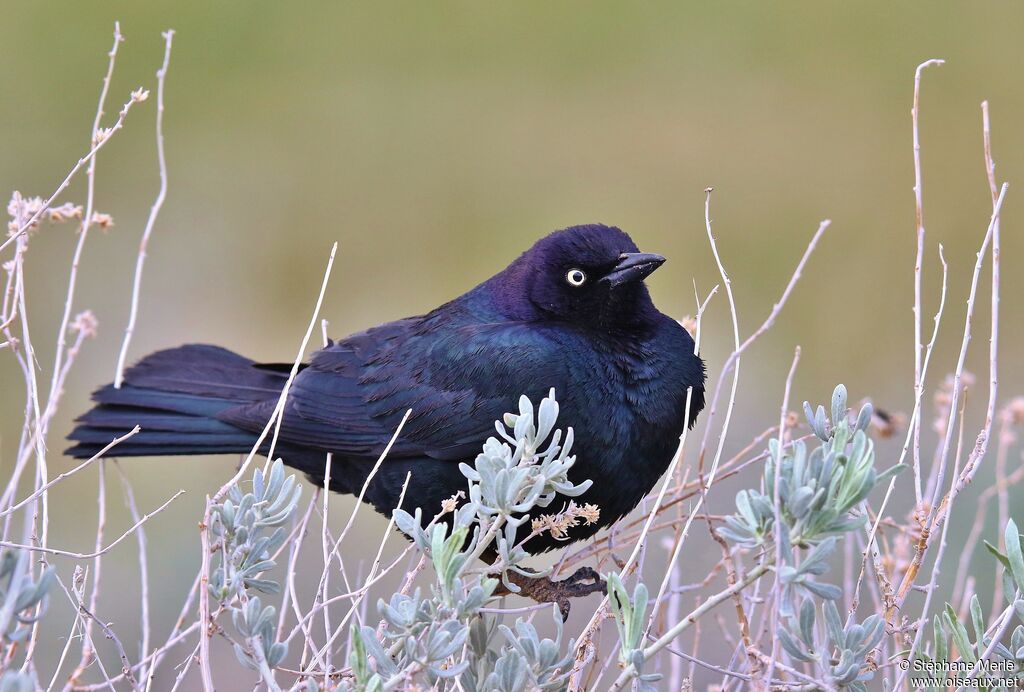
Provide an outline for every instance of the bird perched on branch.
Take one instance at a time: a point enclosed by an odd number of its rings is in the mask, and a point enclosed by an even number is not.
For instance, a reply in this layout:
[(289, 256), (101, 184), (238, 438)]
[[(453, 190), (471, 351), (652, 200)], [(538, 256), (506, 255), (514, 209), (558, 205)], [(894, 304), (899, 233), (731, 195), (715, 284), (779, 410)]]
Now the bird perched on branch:
[[(553, 387), (557, 393), (561, 420), (572, 426), (580, 443), (570, 477), (575, 484), (590, 478), (594, 485), (575, 501), (598, 506), (599, 520), (570, 528), (569, 541), (587, 538), (631, 511), (667, 469), (685, 425), (692, 425), (704, 402), (704, 365), (687, 330), (655, 308), (643, 280), (666, 260), (657, 254), (642, 253), (625, 232), (602, 224), (570, 227), (544, 237), (502, 271), (461, 296), (425, 314), (380, 325), (327, 346), (302, 365), (289, 390), (274, 454), (322, 486), (327, 452), (332, 453), (330, 489), (357, 495), (407, 410), (412, 413), (368, 487), (364, 499), (387, 516), (396, 507), (407, 472), (412, 473), (403, 506), (434, 517), (443, 502), (467, 486), (457, 463), (471, 462), (504, 413), (514, 410), (521, 394), (537, 402)], [(127, 371), (121, 388), (109, 385), (94, 392), (95, 408), (77, 420), (70, 455), (86, 459), (138, 424), (142, 431), (111, 450), (117, 457), (248, 453), (274, 411), (292, 366), (257, 363), (218, 346), (193, 344), (153, 353)], [(549, 601), (602, 588), (571, 577), (567, 582), (522, 585), (526, 594)], [(532, 538), (524, 547), (533, 553), (566, 544), (545, 533)], [(687, 420), (687, 389), (692, 389)]]

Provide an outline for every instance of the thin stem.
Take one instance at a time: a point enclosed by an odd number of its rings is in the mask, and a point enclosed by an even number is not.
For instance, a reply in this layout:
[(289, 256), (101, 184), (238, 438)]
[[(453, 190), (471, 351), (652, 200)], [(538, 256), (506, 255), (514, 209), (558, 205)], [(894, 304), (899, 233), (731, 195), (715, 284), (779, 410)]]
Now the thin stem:
[[(919, 109), (921, 74), (926, 67), (945, 64), (943, 59), (932, 59), (919, 64), (915, 72), (912, 117), (912, 135), (913, 143), (915, 211), (917, 246), (914, 278), (914, 314), (915, 412), (919, 411), (923, 392), (922, 350), (921, 329), (921, 283), (925, 233), (922, 192), (922, 179), (920, 154)], [(915, 496), (918, 506), (922, 501), (920, 458), (920, 415), (913, 419), (913, 465), (915, 480)]]
[(185, 493), (185, 489), (181, 489), (172, 496), (155, 510), (144, 515), (116, 539), (104, 547), (98, 546), (94, 552), (84, 553), (48, 548), (26, 544), (22, 544), (4, 541), (0, 541), (0, 547), (5, 547), (52, 555), (57, 555), (82, 560), (94, 559), (107, 553), (129, 536), (138, 528), (162, 511), (179, 497)]
[(156, 74), (157, 82), (156, 144), (160, 182), (159, 191), (150, 211), (143, 233), (138, 252), (133, 282), (129, 317), (119, 355), (115, 372), (114, 384), (115, 388), (121, 388), (127, 355), (137, 319), (142, 277), (148, 243), (158, 215), (165, 201), (168, 187), (168, 180), (163, 131), (164, 99), (165, 81), (170, 59), (174, 30), (168, 30), (163, 33), (165, 41), (165, 50), (163, 64)]
[[(774, 564), (783, 565), (783, 554), (782, 541), (777, 536), (783, 529), (781, 491), (782, 480), (781, 475), (784, 434), (786, 427), (790, 394), (793, 380), (800, 357), (801, 350), (798, 345), (795, 349), (793, 360), (786, 380), (780, 415), (778, 442), (779, 457), (774, 460), (773, 498), (774, 527), (776, 532)], [(777, 570), (773, 579), (772, 594), (771, 627), (772, 634), (778, 631), (779, 606), (782, 600), (782, 584)], [(779, 637), (772, 636), (771, 656), (766, 673), (767, 679), (772, 679), (779, 654)]]

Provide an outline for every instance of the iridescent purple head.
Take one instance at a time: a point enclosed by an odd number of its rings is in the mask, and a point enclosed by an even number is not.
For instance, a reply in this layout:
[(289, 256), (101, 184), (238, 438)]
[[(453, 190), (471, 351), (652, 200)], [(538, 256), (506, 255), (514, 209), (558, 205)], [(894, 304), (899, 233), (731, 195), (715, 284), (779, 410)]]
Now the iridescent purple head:
[(660, 255), (640, 252), (630, 237), (619, 228), (596, 224), (570, 227), (550, 234), (541, 239), (489, 283), (499, 294), (499, 300), (516, 314), (524, 318), (531, 315), (593, 325), (611, 326), (632, 324), (649, 318), (656, 313), (643, 281), (666, 260)]

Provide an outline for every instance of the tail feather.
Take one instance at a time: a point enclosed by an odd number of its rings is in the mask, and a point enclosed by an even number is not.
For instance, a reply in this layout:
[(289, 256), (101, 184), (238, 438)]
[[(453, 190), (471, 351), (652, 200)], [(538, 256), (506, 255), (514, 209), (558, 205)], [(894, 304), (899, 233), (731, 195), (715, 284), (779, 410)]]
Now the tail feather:
[(278, 397), (287, 377), (285, 373), (260, 368), (252, 361), (219, 347), (204, 345), (187, 345), (152, 354), (127, 371), (121, 389), (108, 385), (92, 394), (97, 406), (76, 420), (78, 424), (68, 438), (77, 443), (65, 452), (76, 458), (87, 458), (94, 455), (115, 438), (124, 435), (138, 424), (142, 430), (110, 451), (110, 456), (136, 456), (238, 453), (249, 451), (258, 436), (217, 419), (218, 414), (232, 407)]
[(144, 408), (157, 412), (174, 413), (196, 416), (212, 416), (225, 408), (244, 402), (237, 400), (180, 393), (173, 390), (140, 387), (130, 384), (125, 384), (119, 389), (108, 385), (94, 392), (91, 398), (101, 405), (76, 420), (83, 423), (90, 417), (102, 418), (94, 415), (98, 411), (120, 411)]
[[(253, 361), (221, 347), (203, 344), (191, 344), (176, 348), (159, 351), (149, 355), (125, 373), (125, 383), (138, 387), (164, 392), (175, 392), (209, 398), (221, 398), (237, 403), (261, 401), (278, 395), (288, 374), (262, 368)], [(101, 396), (122, 391), (107, 387), (96, 393)]]

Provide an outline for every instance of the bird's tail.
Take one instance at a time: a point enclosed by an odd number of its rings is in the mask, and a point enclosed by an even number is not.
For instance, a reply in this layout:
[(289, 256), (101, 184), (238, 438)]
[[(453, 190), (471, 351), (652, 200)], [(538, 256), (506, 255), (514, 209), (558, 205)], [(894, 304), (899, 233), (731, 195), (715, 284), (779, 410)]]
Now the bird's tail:
[(127, 371), (120, 389), (109, 384), (93, 393), (96, 407), (76, 420), (78, 424), (68, 438), (77, 443), (65, 452), (75, 458), (90, 458), (115, 438), (124, 435), (138, 425), (141, 431), (110, 450), (109, 456), (140, 456), (242, 453), (250, 451), (258, 435), (219, 420), (217, 415), (229, 408), (277, 398), (287, 379), (287, 370), (273, 366), (261, 366), (250, 360), (220, 347), (194, 344), (153, 353)]

